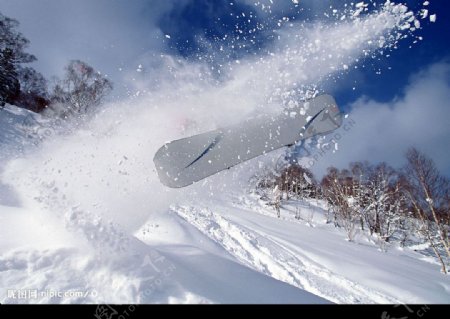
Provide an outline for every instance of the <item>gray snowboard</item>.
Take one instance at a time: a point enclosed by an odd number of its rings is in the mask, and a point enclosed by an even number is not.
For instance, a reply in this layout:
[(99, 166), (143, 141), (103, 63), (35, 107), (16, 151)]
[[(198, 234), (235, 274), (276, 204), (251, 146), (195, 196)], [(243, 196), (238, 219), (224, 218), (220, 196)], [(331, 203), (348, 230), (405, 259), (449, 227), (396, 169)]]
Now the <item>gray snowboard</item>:
[(177, 188), (184, 187), (250, 159), (282, 147), (293, 145), (299, 141), (319, 134), (323, 134), (333, 131), (342, 124), (341, 114), (333, 97), (329, 95), (322, 95), (301, 104), (298, 108), (287, 110), (276, 116), (263, 116), (250, 119), (236, 125), (173, 141), (165, 144), (157, 152), (154, 157), (154, 162), (161, 182), (168, 187)]

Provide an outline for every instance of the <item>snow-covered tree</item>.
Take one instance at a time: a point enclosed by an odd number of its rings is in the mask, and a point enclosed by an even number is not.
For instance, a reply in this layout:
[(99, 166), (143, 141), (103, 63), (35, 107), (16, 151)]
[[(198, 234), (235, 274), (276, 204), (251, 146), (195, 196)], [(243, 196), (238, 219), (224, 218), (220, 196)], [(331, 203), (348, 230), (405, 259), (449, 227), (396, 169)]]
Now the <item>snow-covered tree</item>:
[[(371, 218), (369, 213), (370, 201), (367, 188), (368, 180), (370, 173), (369, 173), (372, 168), (368, 162), (354, 162), (350, 164), (350, 171), (352, 175), (352, 195), (358, 208), (358, 214), (359, 224), (362, 231), (365, 231), (365, 226)], [(370, 227), (367, 228), (372, 231)]]
[(56, 81), (56, 84), (53, 89), (51, 100), (50, 110), (58, 115), (62, 117), (67, 117), (75, 115), (81, 115), (85, 114), (92, 108), (99, 105), (112, 89), (112, 82), (99, 72), (84, 62), (77, 60), (72, 60), (65, 69), (66, 71), (64, 78)]
[(254, 189), (257, 195), (263, 200), (267, 200), (270, 198), (272, 191), (276, 184), (277, 177), (275, 173), (273, 168), (265, 166), (251, 178), (249, 182)]
[(405, 175), (408, 179), (408, 187), (406, 191), (416, 216), (421, 220), (422, 224), (420, 229), (426, 238), (441, 263), (443, 272), (447, 274), (447, 266), (450, 259), (449, 242), (450, 216), (450, 207), (449, 203), (450, 193), (450, 182), (448, 178), (440, 174), (433, 160), (416, 149), (411, 147), (406, 154), (407, 164), (404, 169)]
[(402, 213), (405, 209), (405, 199), (401, 190), (401, 186), (398, 182), (399, 175), (393, 168), (384, 163), (374, 166), (366, 162), (355, 162), (350, 164), (350, 169), (339, 170), (331, 167), (322, 182), (324, 193), (335, 215), (335, 225), (344, 226), (350, 235), (354, 231), (355, 223), (359, 224), (362, 231), (367, 227), (371, 235), (376, 234), (380, 237), (380, 244), (384, 247), (384, 243), (389, 241), (394, 234), (398, 230), (400, 221), (402, 217)]
[(17, 20), (7, 17), (0, 13), (0, 51), (5, 51), (3, 50), (8, 49), (14, 57), (14, 62), (18, 64), (23, 63), (28, 63), (32, 62), (36, 60), (35, 56), (26, 52), (25, 51), (29, 45), (29, 40), (27, 39), (17, 30), (19, 26), (19, 22)]
[(276, 185), (287, 200), (291, 197), (300, 198), (314, 198), (321, 196), (319, 188), (311, 171), (303, 167), (300, 164), (296, 163), (282, 166), (277, 169), (264, 169), (258, 174), (252, 177), (251, 185), (253, 184), (258, 193), (264, 194), (261, 197), (267, 197), (267, 192), (271, 192)]
[(44, 98), (48, 98), (47, 80), (38, 72), (34, 69), (29, 67), (24, 67), (19, 70), (18, 74), (18, 78), (20, 83), (21, 91), (26, 94), (30, 94), (40, 96)]
[(405, 198), (399, 178), (399, 174), (395, 169), (384, 163), (374, 166), (368, 163), (355, 162), (350, 165), (350, 169), (352, 173), (353, 191), (352, 195), (357, 206), (361, 228), (367, 227), (371, 236), (375, 233), (379, 236), (382, 241), (388, 242), (394, 234), (399, 228), (400, 221), (405, 213)]
[(368, 219), (371, 223), (370, 226), (373, 231), (378, 234), (382, 240), (387, 242), (397, 229), (398, 219), (399, 215), (397, 209), (400, 204), (396, 199), (401, 197), (396, 197), (396, 193), (400, 193), (399, 187), (397, 187), (396, 182), (398, 175), (396, 171), (385, 163), (381, 163), (374, 168), (370, 177), (369, 178), (368, 189), (371, 202), (369, 205), (372, 217)]
[(39, 111), (43, 109), (47, 103), (46, 99), (47, 95), (47, 91), (46, 82), (42, 75), (32, 68), (23, 66), (23, 64), (29, 63), (36, 60), (35, 56), (25, 52), (29, 44), (29, 40), (24, 37), (18, 30), (19, 22), (0, 13), (0, 105), (4, 104), (5, 102), (35, 111)]
[(332, 167), (328, 169), (328, 173), (323, 179), (321, 184), (323, 189), (324, 195), (327, 199), (329, 204), (334, 212), (335, 220), (334, 219), (335, 226), (339, 226), (344, 228), (346, 232), (348, 241), (353, 241), (356, 234), (356, 223), (358, 219), (358, 214), (352, 196), (353, 189), (352, 180), (348, 170), (339, 171), (337, 168)]
[(40, 112), (44, 110), (50, 103), (48, 97), (47, 82), (45, 78), (38, 72), (32, 68), (28, 67), (20, 68), (18, 75), (21, 90), (19, 96), (15, 102), (15, 105), (31, 110), (35, 112)]
[(20, 93), (20, 86), (19, 82), (17, 78), (17, 73), (15, 65), (14, 58), (12, 50), (6, 48), (0, 51), (0, 106), (4, 106), (6, 102), (7, 103), (13, 104), (15, 99), (17, 98)]
[(282, 195), (282, 191), (277, 184), (272, 191), (272, 198), (273, 200), (269, 203), (273, 205), (277, 213), (277, 217), (280, 218), (281, 216), (281, 210), (280, 212), (281, 207)]
[(277, 179), (277, 184), (280, 185), (285, 192), (288, 199), (290, 195), (291, 196), (295, 196), (298, 198), (308, 198), (315, 197), (317, 193), (317, 187), (312, 172), (298, 164), (291, 164), (284, 168), (279, 172), (279, 176)]
[(29, 44), (29, 42), (17, 29), (19, 25), (18, 21), (5, 16), (0, 12), (0, 104), (4, 104), (6, 102), (13, 103), (20, 93), (20, 86), (18, 76), (19, 69), (23, 63), (33, 62), (36, 58), (32, 55), (25, 52), (25, 51)]

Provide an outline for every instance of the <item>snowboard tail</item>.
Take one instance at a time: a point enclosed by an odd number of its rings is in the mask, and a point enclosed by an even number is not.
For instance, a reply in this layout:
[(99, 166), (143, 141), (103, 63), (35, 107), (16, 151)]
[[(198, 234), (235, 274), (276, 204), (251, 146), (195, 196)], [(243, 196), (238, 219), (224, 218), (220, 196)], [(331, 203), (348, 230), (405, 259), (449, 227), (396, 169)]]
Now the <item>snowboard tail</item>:
[(277, 116), (263, 116), (247, 120), (239, 124), (177, 140), (167, 143), (158, 150), (153, 159), (161, 182), (168, 187), (177, 188), (184, 187), (238, 164), (282, 147), (292, 145), (304, 139), (320, 134), (326, 134), (341, 126), (342, 122), (342, 116), (333, 97), (329, 95), (322, 95), (303, 103), (297, 108), (288, 110)]

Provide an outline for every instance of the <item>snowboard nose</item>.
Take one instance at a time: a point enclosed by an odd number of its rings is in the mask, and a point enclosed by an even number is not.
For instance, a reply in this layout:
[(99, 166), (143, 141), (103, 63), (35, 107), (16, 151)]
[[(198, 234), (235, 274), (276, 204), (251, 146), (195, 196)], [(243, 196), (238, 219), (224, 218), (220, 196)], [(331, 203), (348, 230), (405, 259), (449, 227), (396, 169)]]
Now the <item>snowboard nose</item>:
[(306, 125), (302, 128), (302, 132), (300, 133), (301, 139), (304, 139), (312, 137), (318, 134), (326, 134), (338, 128), (342, 125), (343, 119), (342, 113), (340, 111), (334, 98), (330, 95), (322, 95), (313, 100), (314, 106), (312, 107), (317, 113), (309, 119)]

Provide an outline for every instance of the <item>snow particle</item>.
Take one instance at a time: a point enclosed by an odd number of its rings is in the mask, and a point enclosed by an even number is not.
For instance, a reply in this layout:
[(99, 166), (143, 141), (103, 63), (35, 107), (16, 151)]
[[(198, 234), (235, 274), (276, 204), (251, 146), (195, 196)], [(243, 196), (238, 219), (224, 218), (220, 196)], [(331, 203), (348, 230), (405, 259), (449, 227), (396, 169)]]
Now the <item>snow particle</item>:
[(429, 13), (430, 12), (426, 9), (422, 9), (420, 12), (420, 13), (422, 19), (426, 19), (428, 17)]
[(420, 20), (415, 20), (414, 23), (415, 28), (418, 29), (419, 29), (421, 25), (419, 21)]

